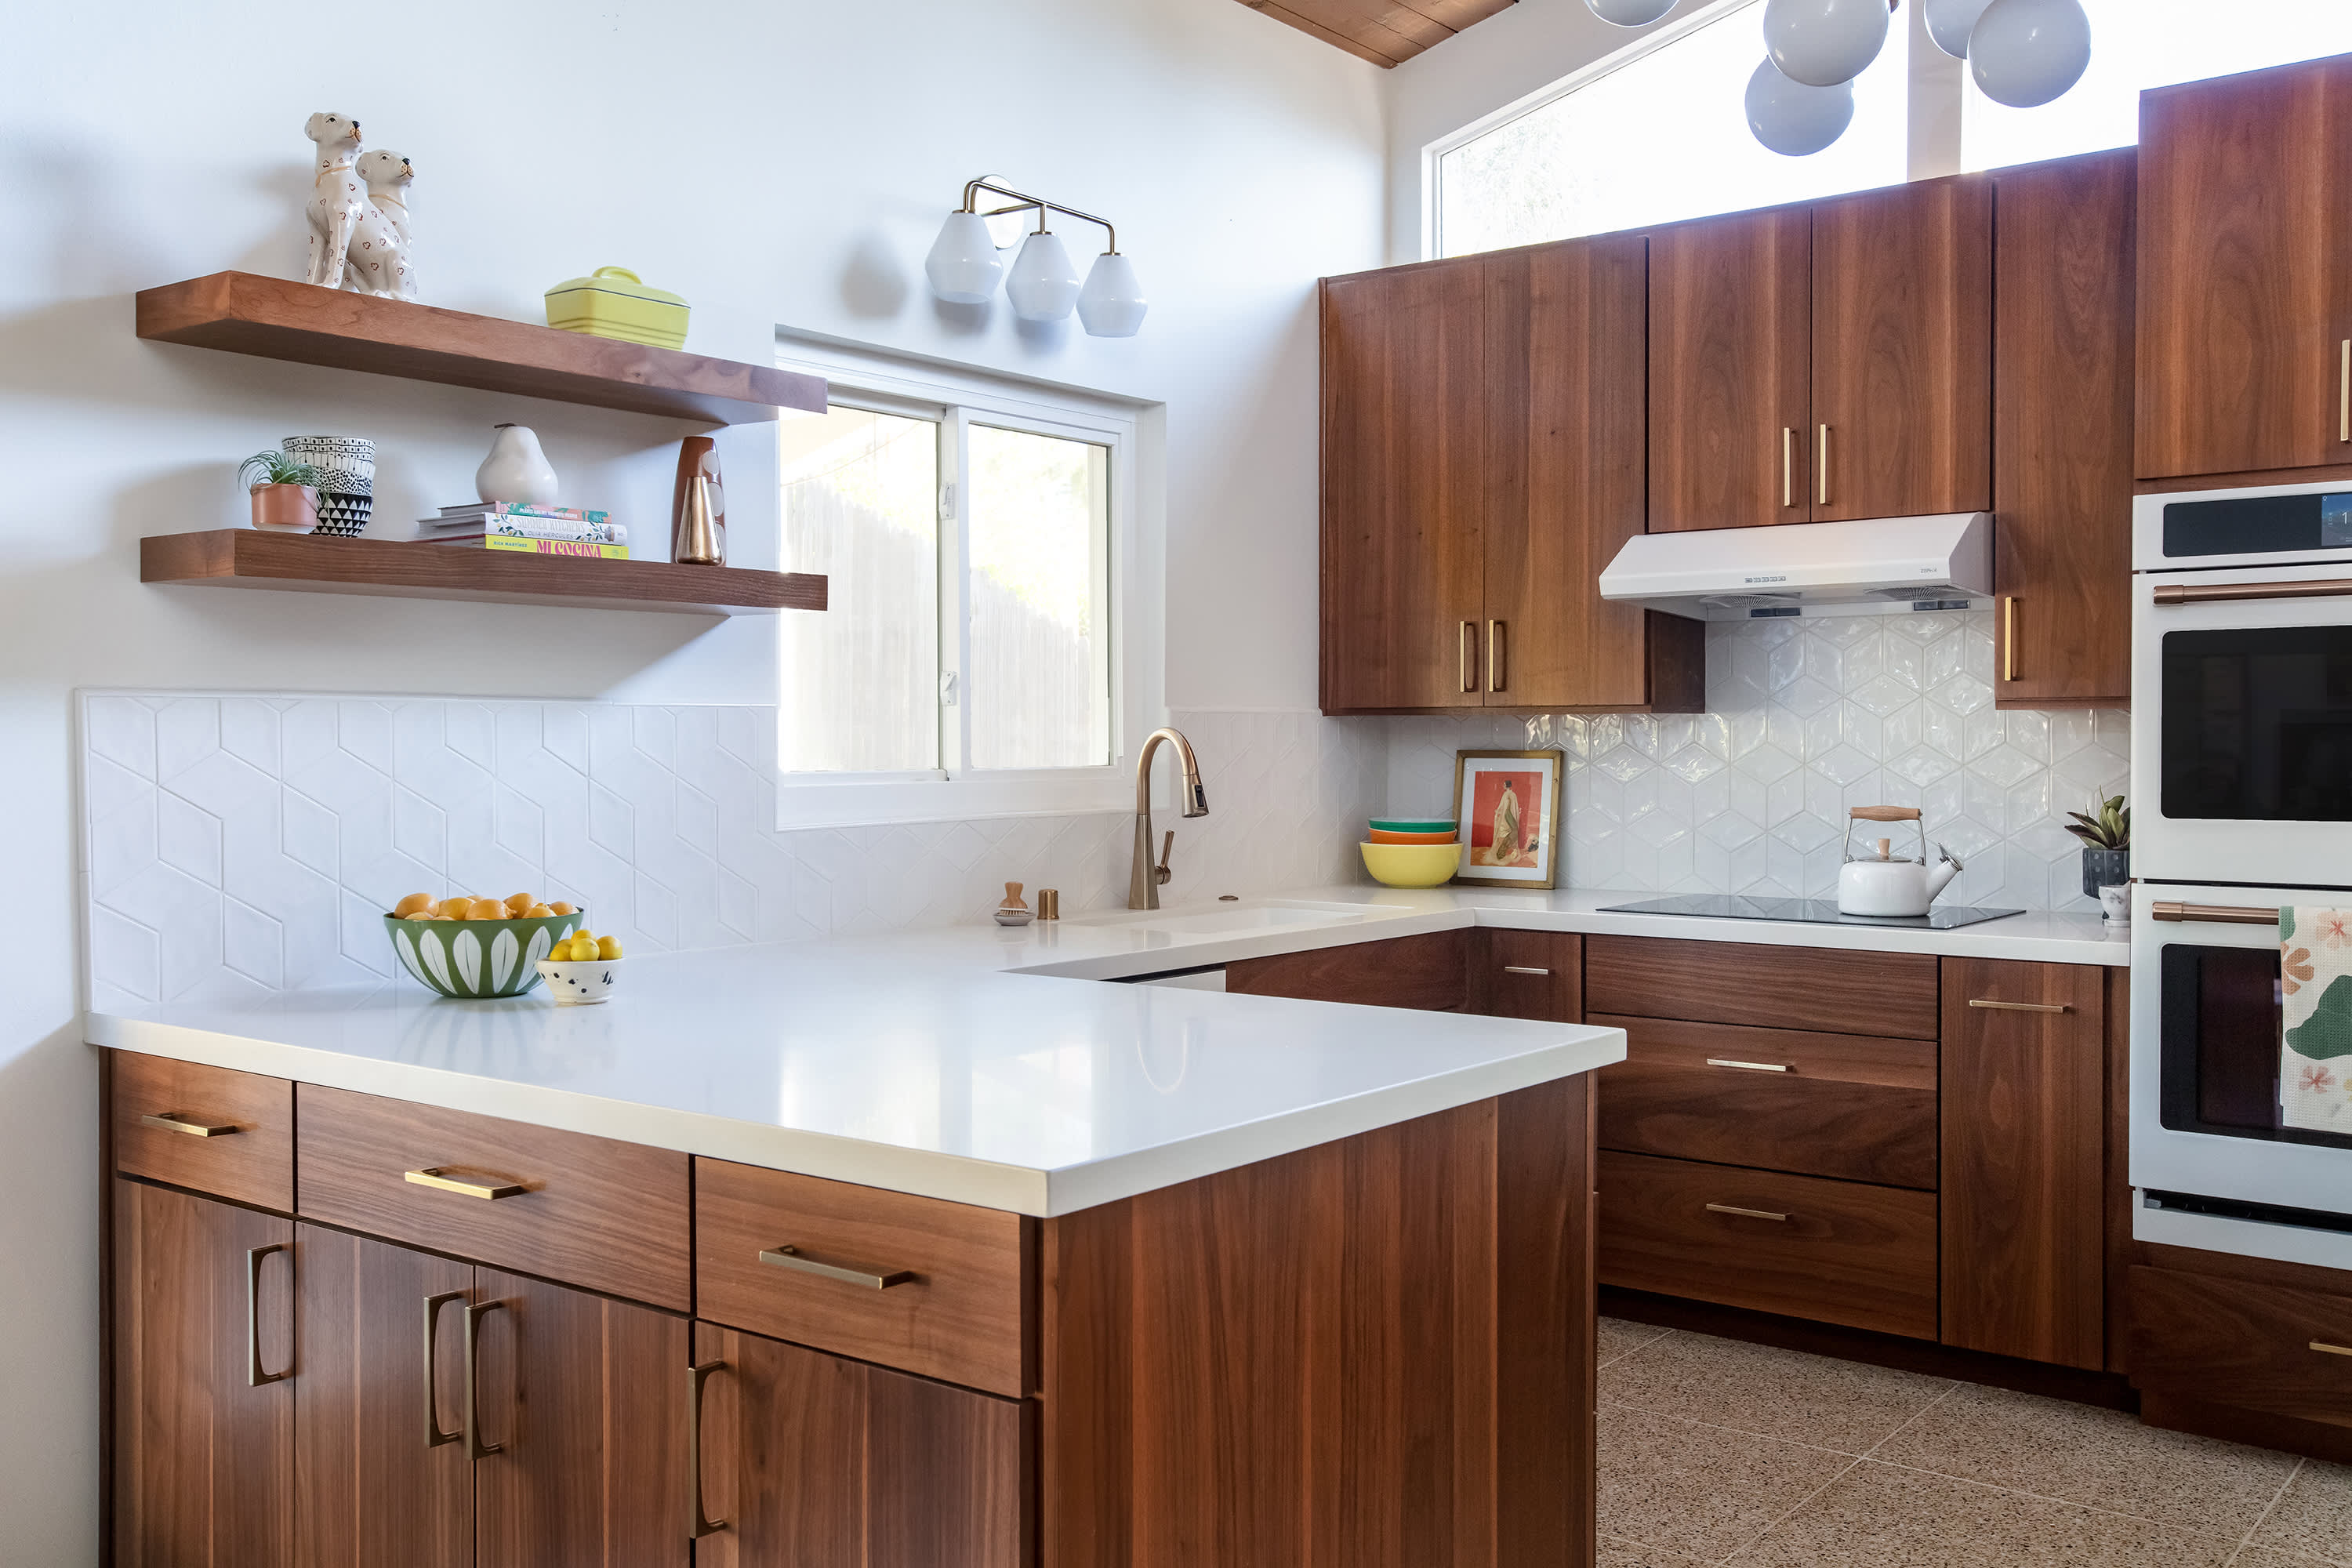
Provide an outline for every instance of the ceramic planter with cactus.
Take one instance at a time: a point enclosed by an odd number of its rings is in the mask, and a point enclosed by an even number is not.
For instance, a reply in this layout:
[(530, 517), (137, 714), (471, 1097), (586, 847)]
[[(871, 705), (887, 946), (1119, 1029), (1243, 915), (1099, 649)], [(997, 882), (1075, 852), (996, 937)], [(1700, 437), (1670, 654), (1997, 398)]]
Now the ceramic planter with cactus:
[(475, 999), (520, 995), (541, 984), (539, 966), (557, 940), (583, 927), (584, 910), (558, 916), (483, 921), (419, 921), (387, 915), (383, 919), (395, 952), (407, 973), (436, 993), (452, 998)]
[(2086, 897), (2097, 900), (2100, 888), (2120, 886), (2130, 880), (2129, 838), (2131, 815), (2123, 795), (2094, 800), (2095, 814), (2070, 812), (2066, 830), (2085, 843), (2083, 854), (2083, 890)]

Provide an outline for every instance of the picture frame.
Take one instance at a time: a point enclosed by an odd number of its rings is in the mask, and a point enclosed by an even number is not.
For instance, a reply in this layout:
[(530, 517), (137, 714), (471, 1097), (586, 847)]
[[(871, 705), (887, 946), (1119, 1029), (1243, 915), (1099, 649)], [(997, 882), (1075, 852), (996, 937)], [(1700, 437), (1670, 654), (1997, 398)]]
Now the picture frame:
[[(1544, 890), (1557, 887), (1561, 792), (1564, 773), (1564, 752), (1556, 749), (1530, 751), (1461, 750), (1456, 753), (1455, 816), (1461, 830), (1461, 859), (1454, 880), (1458, 883)], [(1516, 837), (1516, 847), (1498, 858), (1495, 847), (1499, 833), (1507, 844)]]

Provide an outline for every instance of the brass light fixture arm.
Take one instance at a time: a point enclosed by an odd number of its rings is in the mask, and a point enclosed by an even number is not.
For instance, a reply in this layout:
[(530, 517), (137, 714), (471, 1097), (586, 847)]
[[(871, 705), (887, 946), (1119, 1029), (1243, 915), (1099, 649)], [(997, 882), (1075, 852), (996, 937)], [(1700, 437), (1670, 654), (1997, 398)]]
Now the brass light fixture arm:
[[(1102, 226), (1108, 235), (1107, 253), (1118, 254), (1115, 226), (1105, 218), (1006, 187), (984, 176), (967, 182), (961, 211), (976, 212), (984, 218), (1034, 208), (1039, 212), (1039, 232), (1044, 232), (1045, 214), (1055, 212)], [(977, 194), (982, 190), (1013, 198), (1012, 205), (982, 210), (976, 207)]]

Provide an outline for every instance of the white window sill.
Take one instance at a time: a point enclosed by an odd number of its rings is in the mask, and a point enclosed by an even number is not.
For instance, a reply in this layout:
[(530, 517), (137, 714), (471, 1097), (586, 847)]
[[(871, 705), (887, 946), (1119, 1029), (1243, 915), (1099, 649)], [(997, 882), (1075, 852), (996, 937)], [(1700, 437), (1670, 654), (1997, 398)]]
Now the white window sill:
[(1051, 770), (962, 776), (854, 775), (848, 776), (784, 775), (778, 784), (776, 816), (778, 831), (950, 821), (988, 817), (1132, 814), (1134, 806), (1134, 779), (1118, 768)]

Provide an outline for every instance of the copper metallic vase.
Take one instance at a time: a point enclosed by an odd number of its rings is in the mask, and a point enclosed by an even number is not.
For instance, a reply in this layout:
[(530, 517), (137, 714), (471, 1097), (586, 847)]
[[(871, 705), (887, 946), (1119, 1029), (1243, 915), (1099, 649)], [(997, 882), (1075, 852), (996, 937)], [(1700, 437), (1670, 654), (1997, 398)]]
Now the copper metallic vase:
[(699, 474), (689, 479), (684, 511), (679, 521), (673, 548), (673, 563), (723, 565), (723, 551), (712, 510), (709, 482)]
[(726, 564), (726, 500), (713, 440), (706, 436), (685, 438), (681, 445), (673, 507), (672, 562), (683, 563)]

